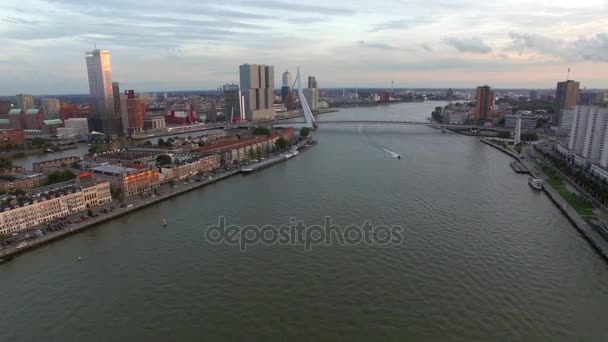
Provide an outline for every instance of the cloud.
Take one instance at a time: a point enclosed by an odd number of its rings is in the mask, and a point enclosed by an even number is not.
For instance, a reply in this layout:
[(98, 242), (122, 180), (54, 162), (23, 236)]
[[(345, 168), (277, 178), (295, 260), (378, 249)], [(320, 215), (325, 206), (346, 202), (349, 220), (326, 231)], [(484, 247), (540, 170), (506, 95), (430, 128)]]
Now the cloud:
[(422, 43), (421, 45), (420, 43), (420, 47), (424, 50), (428, 52), (431, 52), (435, 50), (432, 47), (426, 43)]
[(356, 43), (360, 47), (367, 48), (371, 48), (389, 50), (396, 50), (399, 49), (389, 44), (379, 42), (371, 43), (366, 42), (366, 41), (361, 40)]
[(425, 17), (414, 17), (410, 18), (385, 21), (384, 22), (373, 25), (369, 32), (378, 32), (390, 30), (399, 30), (413, 28), (413, 27), (433, 22), (434, 21), (430, 19)]
[(522, 34), (511, 32), (509, 35), (511, 39), (511, 44), (507, 49), (518, 52), (521, 54), (525, 52), (530, 51), (572, 62), (581, 61), (608, 62), (608, 33), (600, 33), (589, 38), (581, 37), (570, 41), (562, 39), (551, 38), (536, 34)]
[(492, 52), (492, 47), (485, 43), (482, 39), (478, 37), (465, 38), (449, 37), (447, 36), (442, 39), (445, 43), (455, 48), (461, 52), (467, 52), (471, 53), (486, 54)]

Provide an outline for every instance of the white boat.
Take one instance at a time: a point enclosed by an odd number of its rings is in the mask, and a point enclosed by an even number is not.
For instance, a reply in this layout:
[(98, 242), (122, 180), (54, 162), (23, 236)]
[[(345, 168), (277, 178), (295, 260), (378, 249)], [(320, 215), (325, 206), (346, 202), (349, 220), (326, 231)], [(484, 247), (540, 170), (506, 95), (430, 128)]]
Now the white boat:
[(23, 242), (16, 246), (17, 249), (20, 249), (27, 246), (28, 244), (25, 242)]
[(166, 219), (163, 218), (161, 225), (164, 227), (165, 226), (167, 226), (167, 222)]
[(299, 150), (298, 152), (297, 147), (293, 146), (295, 147), (292, 147), (289, 153), (293, 156), (297, 156), (299, 154)]
[(535, 190), (540, 191), (543, 189), (543, 180), (537, 178), (529, 177), (528, 182), (531, 187)]

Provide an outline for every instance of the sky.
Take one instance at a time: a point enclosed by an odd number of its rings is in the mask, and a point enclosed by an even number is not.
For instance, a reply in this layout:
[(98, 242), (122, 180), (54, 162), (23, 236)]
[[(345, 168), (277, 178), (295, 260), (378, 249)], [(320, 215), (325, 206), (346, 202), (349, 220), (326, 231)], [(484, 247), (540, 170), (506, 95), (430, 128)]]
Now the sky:
[(238, 65), (246, 63), (275, 65), (275, 86), (280, 87), (280, 74), (288, 68), (293, 74), (299, 65), (304, 76), (315, 75), (320, 87), (389, 87), (392, 80), (398, 88), (448, 87), (461, 88), (487, 84), (497, 88), (550, 88), (567, 77), (567, 68), (572, 68), (570, 78), (580, 81), (583, 88), (608, 88), (608, 0), (408, 0), (298, 0), (2, 0), (0, 20), (0, 95), (89, 93), (84, 52), (98, 48), (111, 51), (112, 79), (121, 83), (121, 88), (147, 91), (216, 89), (223, 84), (238, 80)]

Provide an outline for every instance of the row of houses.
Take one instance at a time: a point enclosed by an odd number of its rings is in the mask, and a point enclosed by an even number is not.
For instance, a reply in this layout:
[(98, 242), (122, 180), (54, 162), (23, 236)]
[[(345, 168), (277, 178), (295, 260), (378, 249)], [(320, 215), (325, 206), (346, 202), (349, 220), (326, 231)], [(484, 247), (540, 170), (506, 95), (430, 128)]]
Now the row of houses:
[(27, 198), (23, 199), (6, 199), (0, 207), (0, 234), (10, 234), (41, 224), (47, 223), (62, 217), (72, 214), (85, 211), (89, 208), (112, 202), (111, 191), (109, 182), (104, 181), (98, 182), (92, 179), (91, 174), (86, 173), (79, 175), (78, 185), (71, 186), (51, 191), (47, 191), (31, 195)]

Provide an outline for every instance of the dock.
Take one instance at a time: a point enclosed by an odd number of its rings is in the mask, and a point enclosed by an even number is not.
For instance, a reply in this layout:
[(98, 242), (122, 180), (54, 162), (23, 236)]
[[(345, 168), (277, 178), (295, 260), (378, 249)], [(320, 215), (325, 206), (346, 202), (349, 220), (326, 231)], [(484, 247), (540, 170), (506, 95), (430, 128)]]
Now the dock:
[(516, 173), (521, 174), (529, 174), (530, 172), (521, 162), (517, 161), (513, 161), (509, 163), (511, 167)]

